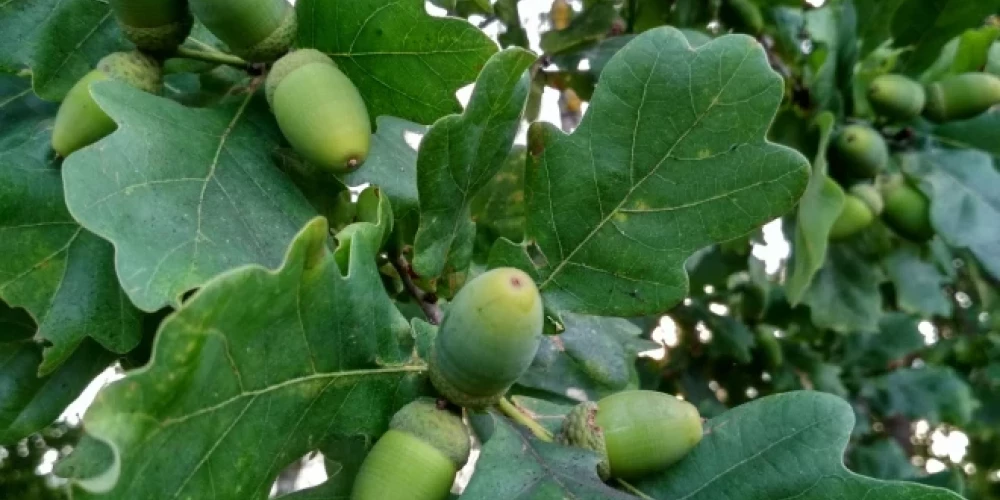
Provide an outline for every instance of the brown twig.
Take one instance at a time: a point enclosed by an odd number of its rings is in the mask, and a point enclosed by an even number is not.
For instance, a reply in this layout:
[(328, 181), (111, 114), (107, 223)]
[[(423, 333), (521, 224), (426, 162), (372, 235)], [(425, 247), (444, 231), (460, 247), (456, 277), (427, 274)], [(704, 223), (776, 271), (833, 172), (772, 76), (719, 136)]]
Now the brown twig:
[(442, 313), (437, 304), (437, 295), (422, 290), (413, 280), (415, 274), (405, 257), (401, 256), (391, 261), (393, 265), (400, 277), (405, 287), (412, 297), (417, 300), (428, 321), (432, 324), (437, 325), (441, 324)]

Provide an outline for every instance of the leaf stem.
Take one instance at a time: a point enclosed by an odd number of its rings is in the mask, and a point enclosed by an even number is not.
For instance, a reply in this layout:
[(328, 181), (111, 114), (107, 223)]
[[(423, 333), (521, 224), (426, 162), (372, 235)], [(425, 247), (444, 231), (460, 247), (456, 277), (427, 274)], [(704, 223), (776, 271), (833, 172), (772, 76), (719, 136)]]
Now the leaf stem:
[(655, 500), (634, 486), (622, 479), (616, 477), (616, 481), (626, 490), (630, 493), (644, 500)]
[(213, 51), (211, 52), (180, 46), (175, 51), (174, 55), (178, 57), (232, 66), (240, 69), (247, 70), (251, 68), (251, 64), (244, 60), (234, 55), (222, 52)]
[(390, 259), (393, 265), (407, 290), (413, 298), (417, 300), (428, 321), (432, 324), (439, 325), (442, 319), (442, 313), (437, 304), (437, 300), (436, 296), (423, 290), (413, 281), (412, 268), (407, 260), (401, 255), (395, 259)]
[(508, 417), (527, 428), (540, 440), (547, 442), (554, 442), (553, 434), (543, 427), (517, 407), (510, 401), (506, 398), (501, 398), (497, 405), (498, 409)]

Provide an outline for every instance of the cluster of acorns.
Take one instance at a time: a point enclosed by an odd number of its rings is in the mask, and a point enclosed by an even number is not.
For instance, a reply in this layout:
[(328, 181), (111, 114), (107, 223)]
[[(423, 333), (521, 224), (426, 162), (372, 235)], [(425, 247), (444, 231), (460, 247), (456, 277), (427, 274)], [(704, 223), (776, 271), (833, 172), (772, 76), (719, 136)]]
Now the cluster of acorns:
[(52, 138), (52, 147), (61, 158), (114, 132), (116, 125), (95, 102), (90, 92), (91, 83), (104, 80), (116, 80), (153, 94), (161, 93), (163, 76), (162, 61), (176, 54), (177, 47), (189, 36), (195, 17), (235, 53), (249, 63), (272, 64), (266, 83), (266, 96), (281, 130), (293, 148), (306, 160), (323, 169), (334, 172), (346, 172), (357, 168), (365, 161), (370, 146), (371, 126), (369, 115), (358, 90), (327, 55), (315, 49), (289, 50), (298, 34), (295, 9), (285, 0), (110, 0), (111, 7), (124, 35), (137, 46), (137, 51), (113, 53), (103, 58), (94, 69), (75, 84), (66, 96), (57, 115)]
[[(889, 148), (881, 134), (866, 125), (852, 124), (843, 128), (832, 141), (828, 154), (831, 165), (842, 182), (851, 185), (843, 207), (831, 230), (830, 238), (836, 240), (853, 236), (869, 226), (880, 215), (885, 224), (899, 235), (916, 242), (923, 242), (934, 236), (934, 230), (930, 221), (930, 200), (902, 175), (896, 174), (881, 176), (875, 185), (867, 182), (885, 171), (890, 159)], [(966, 73), (950, 76), (925, 86), (902, 75), (888, 74), (876, 77), (869, 86), (867, 96), (872, 109), (880, 116), (898, 122), (906, 122), (922, 115), (930, 121), (937, 123), (974, 118), (1000, 103), (1000, 78), (988, 73)], [(828, 178), (828, 189), (841, 189), (837, 182)]]
[[(498, 402), (517, 379), (529, 368), (540, 344), (543, 327), (542, 299), (534, 282), (525, 272), (510, 268), (496, 268), (474, 278), (457, 293), (446, 312), (432, 347), (429, 363), (431, 381), (439, 393), (450, 402), (477, 412)], [(620, 392), (596, 402), (584, 402), (573, 409), (566, 417), (560, 439), (564, 444), (590, 449), (603, 458), (597, 472), (601, 478), (633, 479), (663, 470), (688, 454), (703, 437), (702, 421), (695, 406), (665, 393), (638, 390)], [(397, 412), (390, 424), (390, 430), (380, 438), (363, 463), (355, 481), (352, 500), (446, 500), (456, 474), (467, 461), (470, 450), (469, 436), (459, 414), (428, 399), (414, 401)]]

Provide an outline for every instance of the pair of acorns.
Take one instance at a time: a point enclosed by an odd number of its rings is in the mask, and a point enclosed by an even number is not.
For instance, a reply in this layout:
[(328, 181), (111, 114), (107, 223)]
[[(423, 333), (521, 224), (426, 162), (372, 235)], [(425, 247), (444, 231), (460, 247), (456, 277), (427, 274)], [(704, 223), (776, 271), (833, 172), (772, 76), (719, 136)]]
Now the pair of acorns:
[(355, 170), (365, 161), (370, 147), (371, 123), (365, 104), (357, 89), (328, 56), (314, 49), (303, 49), (287, 53), (297, 34), (296, 12), (286, 0), (189, 0), (156, 0), (111, 0), (111, 7), (124, 33), (138, 47), (138, 51), (113, 53), (102, 59), (95, 68), (73, 86), (59, 109), (53, 131), (52, 147), (62, 158), (114, 132), (116, 125), (95, 102), (90, 92), (91, 83), (104, 80), (117, 80), (152, 94), (159, 94), (162, 88), (162, 59), (170, 56), (189, 34), (195, 16), (234, 52), (249, 62), (270, 63), (280, 57), (270, 70), (266, 83), (266, 96), (282, 132), (293, 148), (307, 161), (323, 169), (337, 173)]
[[(430, 378), (437, 391), (454, 404), (478, 411), (498, 402), (514, 382), (528, 370), (540, 345), (543, 326), (542, 300), (534, 281), (524, 272), (511, 268), (497, 268), (478, 276), (461, 288), (449, 306), (433, 344), (429, 361)], [(702, 437), (702, 421), (695, 406), (664, 393), (637, 390), (617, 393), (596, 402), (581, 403), (567, 415), (560, 442), (589, 449), (603, 458), (597, 470), (601, 478), (633, 479), (667, 468), (691, 451)], [(470, 453), (469, 435), (459, 415), (431, 400), (421, 399), (404, 406), (392, 419), (389, 431), (380, 438), (364, 461), (355, 480), (352, 500), (442, 500), (447, 498), (457, 472), (466, 462)]]

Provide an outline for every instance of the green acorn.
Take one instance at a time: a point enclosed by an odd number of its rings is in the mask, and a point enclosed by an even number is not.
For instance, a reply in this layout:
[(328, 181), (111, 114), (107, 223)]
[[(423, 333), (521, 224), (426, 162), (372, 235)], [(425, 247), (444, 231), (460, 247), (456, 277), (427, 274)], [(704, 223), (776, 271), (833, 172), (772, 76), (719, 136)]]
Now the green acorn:
[(366, 457), (356, 476), (351, 496), (351, 500), (444, 500), (448, 497), (457, 472), (467, 462), (470, 452), (470, 439), (461, 418), (445, 409), (440, 409), (432, 399), (419, 399), (405, 406), (395, 414), (390, 424), (390, 429), (378, 441)]
[(113, 132), (117, 127), (115, 123), (95, 102), (90, 92), (90, 85), (95, 82), (107, 80), (117, 80), (153, 94), (158, 94), (162, 87), (162, 68), (156, 60), (139, 52), (117, 52), (104, 57), (98, 64), (96, 68), (78, 81), (70, 90), (60, 106), (55, 121), (52, 139), (52, 147), (60, 157), (66, 157), (75, 151), (93, 143)]
[(167, 52), (172, 50), (183, 42), (189, 34), (193, 25), (193, 18), (188, 8), (187, 0), (110, 0), (110, 6), (122, 31), (140, 50), (152, 52)]
[(916, 242), (923, 242), (933, 237), (934, 231), (930, 221), (930, 201), (923, 193), (899, 176), (890, 179), (882, 185), (880, 190), (884, 204), (882, 218), (889, 227), (901, 236)]
[(596, 403), (588, 402), (579, 404), (567, 415), (560, 438), (561, 442), (593, 451), (603, 458), (598, 467), (598, 474), (604, 480), (611, 478), (634, 479), (662, 470), (677, 462), (689, 453), (703, 437), (702, 421), (697, 409), (691, 404), (668, 394), (653, 391), (635, 390), (616, 393)]
[(926, 99), (924, 88), (917, 82), (905, 76), (896, 74), (887, 74), (876, 77), (870, 84), (867, 95), (869, 103), (877, 114), (901, 121), (909, 120), (920, 115), (924, 108)]
[(926, 117), (936, 122), (942, 122), (972, 118), (983, 113), (993, 106), (1000, 103), (1000, 78), (988, 73), (966, 73), (947, 77), (926, 87), (927, 105), (924, 111)]
[(295, 150), (306, 160), (322, 168), (337, 173), (349, 172), (358, 168), (367, 158), (371, 140), (371, 122), (364, 102), (357, 89), (328, 56), (314, 49), (301, 49), (288, 54), (275, 63), (266, 81), (266, 95), (283, 134)]
[(888, 164), (889, 158), (889, 149), (881, 134), (867, 126), (854, 124), (846, 126), (831, 143), (829, 150), (830, 159), (832, 166), (853, 178), (872, 178)]
[(460, 289), (447, 309), (432, 348), (429, 365), (431, 381), (440, 393), (457, 405), (474, 408), (486, 407), (498, 401), (515, 381), (528, 369), (540, 345), (543, 325), (543, 310), (541, 297), (533, 280), (521, 270), (510, 268), (497, 268), (475, 277)]
[(297, 18), (294, 8), (285, 0), (189, 0), (192, 12), (207, 28), (236, 54), (250, 62), (272, 62), (288, 51), (297, 36)]

